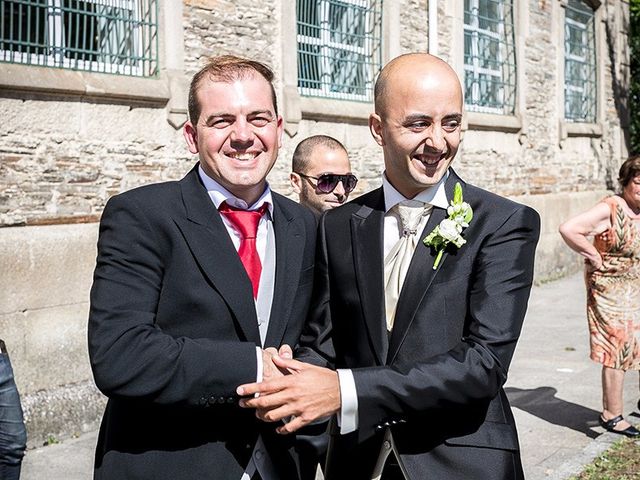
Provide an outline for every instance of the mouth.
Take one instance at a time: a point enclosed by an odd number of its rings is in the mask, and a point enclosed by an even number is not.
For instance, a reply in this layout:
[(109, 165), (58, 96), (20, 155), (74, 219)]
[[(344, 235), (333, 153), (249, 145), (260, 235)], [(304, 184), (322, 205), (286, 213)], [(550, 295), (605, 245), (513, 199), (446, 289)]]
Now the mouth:
[(232, 152), (226, 152), (225, 155), (228, 158), (242, 162), (248, 162), (252, 161), (260, 155), (260, 152), (251, 151), (241, 152), (234, 151)]
[(413, 155), (411, 158), (422, 164), (427, 168), (431, 168), (435, 167), (445, 158), (446, 154), (442, 153), (435, 154), (421, 154)]

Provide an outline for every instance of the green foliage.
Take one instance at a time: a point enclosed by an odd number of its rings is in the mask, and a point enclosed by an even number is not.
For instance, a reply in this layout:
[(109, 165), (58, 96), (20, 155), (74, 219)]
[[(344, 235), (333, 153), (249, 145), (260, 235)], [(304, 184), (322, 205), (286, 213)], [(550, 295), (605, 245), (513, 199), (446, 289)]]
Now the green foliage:
[(630, 69), (631, 77), (629, 95), (630, 133), (630, 149), (631, 153), (640, 153), (640, 0), (630, 0), (630, 55), (631, 59), (630, 64)]
[(640, 442), (632, 439), (623, 439), (616, 443), (606, 452), (597, 458), (590, 464), (578, 475), (570, 478), (572, 480), (638, 480), (640, 477)]

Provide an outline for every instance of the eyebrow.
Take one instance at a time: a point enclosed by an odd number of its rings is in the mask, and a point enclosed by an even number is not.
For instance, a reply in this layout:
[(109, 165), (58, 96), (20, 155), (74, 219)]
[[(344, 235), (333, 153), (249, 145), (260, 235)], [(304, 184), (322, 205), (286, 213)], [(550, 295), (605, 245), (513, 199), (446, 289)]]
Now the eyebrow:
[[(406, 122), (411, 122), (421, 120), (432, 120), (432, 117), (430, 115), (422, 114), (410, 114), (405, 119)], [(458, 113), (453, 113), (444, 116), (442, 120), (462, 120), (462, 114)]]
[[(232, 118), (236, 116), (230, 113), (222, 112), (214, 112), (207, 117), (204, 122), (205, 125), (209, 125), (211, 121), (216, 118)], [(274, 113), (270, 110), (267, 109), (263, 110), (256, 110), (249, 113), (246, 117), (253, 117), (259, 115), (264, 115), (268, 116), (270, 121), (275, 118)]]

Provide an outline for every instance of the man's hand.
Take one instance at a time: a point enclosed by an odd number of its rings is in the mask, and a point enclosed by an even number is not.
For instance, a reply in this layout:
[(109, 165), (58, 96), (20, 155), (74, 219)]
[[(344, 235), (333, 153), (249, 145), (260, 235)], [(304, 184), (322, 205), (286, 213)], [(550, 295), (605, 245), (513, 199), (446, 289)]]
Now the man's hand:
[(292, 351), (289, 345), (283, 344), (278, 351), (273, 346), (263, 350), (262, 349), (263, 370), (263, 382), (272, 378), (280, 377), (289, 373), (286, 369), (279, 369), (273, 362), (273, 358), (278, 356), (289, 359), (292, 358)]
[(339, 411), (341, 407), (341, 402), (338, 376), (335, 371), (289, 359), (273, 356), (272, 360), (275, 366), (282, 371), (287, 371), (293, 374), (275, 378), (271, 378), (260, 383), (247, 384), (239, 386), (237, 390), (238, 395), (247, 396), (258, 393), (259, 397), (242, 399), (239, 405), (245, 408), (256, 408), (258, 418), (268, 422), (275, 422), (290, 417), (294, 419), (276, 429), (278, 433), (285, 434), (294, 432), (300, 428), (318, 419), (327, 417)]

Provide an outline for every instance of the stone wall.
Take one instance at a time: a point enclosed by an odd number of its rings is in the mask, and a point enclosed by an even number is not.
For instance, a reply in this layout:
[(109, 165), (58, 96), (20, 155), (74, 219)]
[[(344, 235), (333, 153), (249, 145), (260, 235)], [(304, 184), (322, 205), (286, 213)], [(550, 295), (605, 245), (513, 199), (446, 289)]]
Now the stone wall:
[[(0, 223), (0, 334), (10, 349), (27, 416), (31, 445), (39, 444), (50, 435), (62, 437), (96, 427), (104, 400), (92, 383), (86, 350), (86, 322), (99, 214), (110, 196), (142, 184), (181, 178), (196, 162), (185, 146), (181, 131), (168, 124), (166, 107), (113, 99), (0, 91)], [(624, 104), (613, 95), (624, 86), (626, 45), (624, 19), (619, 8), (628, 8), (627, 2), (603, 1), (608, 20), (598, 25), (606, 35), (602, 81), (602, 134), (576, 137), (561, 122), (559, 71), (563, 46), (558, 21), (561, 6), (557, 0), (516, 2), (525, 17), (519, 18), (521, 85), (519, 109), (522, 131), (467, 129), (455, 168), (466, 180), (531, 205), (542, 214), (543, 230), (536, 263), (536, 281), (545, 281), (579, 269), (580, 258), (563, 245), (557, 233), (557, 224), (592, 205), (613, 186), (616, 170), (625, 154), (624, 133), (620, 128)], [(211, 54), (232, 53), (250, 56), (271, 63), (279, 77), (283, 67), (283, 53), (295, 55), (294, 47), (283, 48), (281, 37), (292, 25), (283, 25), (281, 14), (287, 0), (185, 0), (182, 21), (184, 46), (182, 70), (186, 80)], [(303, 114), (294, 137), (285, 134), (279, 160), (268, 178), (274, 190), (292, 196), (288, 178), (292, 152), (299, 141), (312, 134), (329, 134), (343, 142), (349, 151), (354, 172), (361, 178), (354, 196), (378, 186), (383, 167), (381, 149), (371, 138), (365, 117), (347, 120)], [(392, 4), (401, 25), (385, 28), (390, 53), (428, 50), (427, 0), (398, 0)], [(441, 0), (439, 4), (439, 50), (442, 57), (454, 63), (460, 61), (461, 9), (459, 0)], [(282, 99), (280, 79), (277, 84)]]

